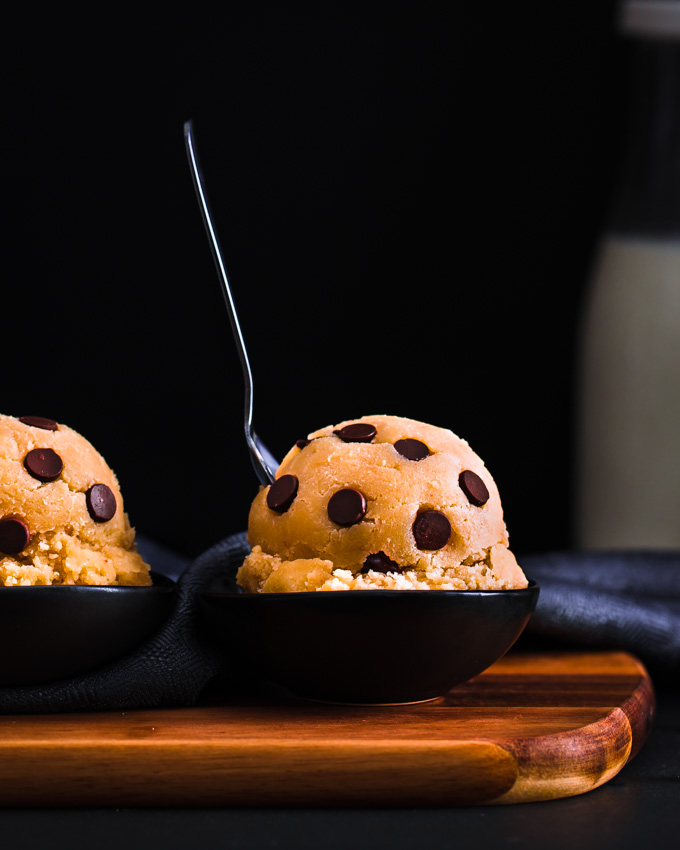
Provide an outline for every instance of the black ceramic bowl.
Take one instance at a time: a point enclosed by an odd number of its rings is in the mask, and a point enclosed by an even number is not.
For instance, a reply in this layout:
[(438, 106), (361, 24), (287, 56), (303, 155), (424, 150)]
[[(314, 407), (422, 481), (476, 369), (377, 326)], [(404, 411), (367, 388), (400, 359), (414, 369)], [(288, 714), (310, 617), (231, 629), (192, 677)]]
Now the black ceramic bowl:
[(239, 656), (252, 671), (303, 698), (349, 704), (394, 704), (431, 700), (484, 671), (509, 649), (527, 625), (540, 593), (535, 581), (525, 589), (505, 591), (412, 591), (376, 590), (264, 594), (245, 594), (236, 586), (234, 566), (228, 575), (214, 583), (201, 598), (203, 614), (210, 632), (229, 657)]
[(0, 686), (41, 685), (86, 673), (105, 666), (125, 656), (153, 634), (167, 618), (174, 598), (175, 581), (152, 571), (152, 585), (147, 587), (70, 586), (0, 587)]

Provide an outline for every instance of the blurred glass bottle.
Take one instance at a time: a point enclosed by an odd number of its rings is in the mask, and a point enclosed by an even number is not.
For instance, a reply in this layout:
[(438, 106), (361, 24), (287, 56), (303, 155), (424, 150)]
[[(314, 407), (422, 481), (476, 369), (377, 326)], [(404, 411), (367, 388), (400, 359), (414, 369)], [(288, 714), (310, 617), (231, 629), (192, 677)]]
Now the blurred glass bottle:
[(579, 386), (580, 402), (577, 439), (576, 544), (582, 548), (680, 548), (680, 0), (642, 1), (622, 4), (620, 23), (623, 35), (635, 39), (631, 122), (626, 157), (609, 225), (601, 244), (590, 285), (580, 340)]

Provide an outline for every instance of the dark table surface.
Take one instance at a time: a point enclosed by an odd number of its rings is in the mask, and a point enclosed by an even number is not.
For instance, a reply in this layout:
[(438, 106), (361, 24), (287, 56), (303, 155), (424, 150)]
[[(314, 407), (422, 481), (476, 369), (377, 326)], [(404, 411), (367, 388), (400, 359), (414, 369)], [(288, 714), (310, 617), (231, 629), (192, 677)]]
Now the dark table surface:
[(126, 848), (197, 848), (201, 850), (216, 848), (370, 848), (521, 847), (580, 850), (587, 848), (638, 848), (650, 843), (655, 850), (678, 846), (678, 811), (680, 807), (680, 689), (657, 686), (658, 712), (652, 734), (639, 754), (605, 785), (586, 794), (554, 801), (504, 806), (489, 806), (442, 809), (99, 809), (0, 809), (0, 846), (9, 850), (16, 848)]

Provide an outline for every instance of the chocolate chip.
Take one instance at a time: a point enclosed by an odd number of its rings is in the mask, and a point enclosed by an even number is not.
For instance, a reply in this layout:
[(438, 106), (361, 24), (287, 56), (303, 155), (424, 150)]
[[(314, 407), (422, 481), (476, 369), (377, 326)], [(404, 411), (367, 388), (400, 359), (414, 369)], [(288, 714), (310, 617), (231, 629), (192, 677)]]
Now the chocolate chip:
[(272, 483), (267, 493), (266, 500), (268, 507), (272, 510), (278, 513), (284, 513), (290, 508), (297, 494), (299, 482), (297, 476), (290, 474), (284, 474)]
[(7, 517), (0, 520), (0, 552), (9, 555), (17, 554), (24, 550), (30, 541), (30, 531), (26, 523), (22, 520), (16, 517)]
[(464, 470), (459, 477), (459, 484), (471, 504), (478, 506), (483, 506), (488, 500), (490, 496), (489, 492), (483, 480), (477, 474), (470, 470)]
[(36, 416), (22, 416), (19, 420), (23, 423), (30, 426), (40, 428), (46, 430), (55, 431), (59, 429), (58, 423), (53, 420), (47, 418)]
[(329, 518), (336, 524), (346, 527), (356, 524), (363, 519), (367, 509), (367, 504), (364, 495), (358, 490), (351, 488), (345, 488), (333, 494), (328, 503), (327, 510)]
[(449, 519), (441, 512), (437, 510), (427, 510), (422, 512), (417, 516), (412, 528), (417, 547), (421, 550), (439, 550), (447, 544), (452, 534), (452, 529)]
[(92, 519), (96, 522), (106, 522), (113, 518), (117, 509), (117, 505), (114, 493), (106, 484), (95, 484), (86, 492), (86, 501), (88, 510)]
[(401, 571), (401, 567), (394, 561), (387, 556), (382, 550), (376, 553), (368, 555), (364, 562), (361, 572), (364, 573), (371, 571), (382, 573), (393, 572), (397, 572)]
[(37, 448), (28, 452), (24, 459), (24, 465), (29, 474), (38, 480), (44, 482), (51, 482), (58, 478), (63, 469), (63, 462), (60, 456), (53, 450), (49, 448)]
[(409, 460), (418, 461), (430, 455), (430, 451), (426, 444), (416, 439), (411, 438), (399, 439), (394, 443), (394, 447), (400, 455)]
[(352, 423), (332, 432), (345, 442), (352, 442), (369, 443), (375, 438), (377, 431), (374, 425), (367, 423)]
[(295, 445), (300, 449), (302, 449), (306, 447), (306, 446), (310, 444), (311, 440), (304, 438), (296, 441)]

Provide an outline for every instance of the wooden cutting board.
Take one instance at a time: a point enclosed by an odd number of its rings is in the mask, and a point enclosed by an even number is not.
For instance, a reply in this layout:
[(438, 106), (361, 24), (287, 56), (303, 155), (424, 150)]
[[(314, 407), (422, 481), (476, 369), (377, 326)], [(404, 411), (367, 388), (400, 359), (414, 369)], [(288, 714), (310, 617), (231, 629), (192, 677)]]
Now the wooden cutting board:
[(588, 791), (610, 780), (641, 747), (651, 727), (655, 701), (650, 679), (639, 661), (624, 653), (525, 654), (513, 651), (482, 675), (433, 702), (389, 707), (358, 707), (318, 704), (290, 699), (250, 698), (190, 708), (64, 715), (0, 716), (0, 799), (3, 806), (441, 806), (512, 803), (560, 798)]

